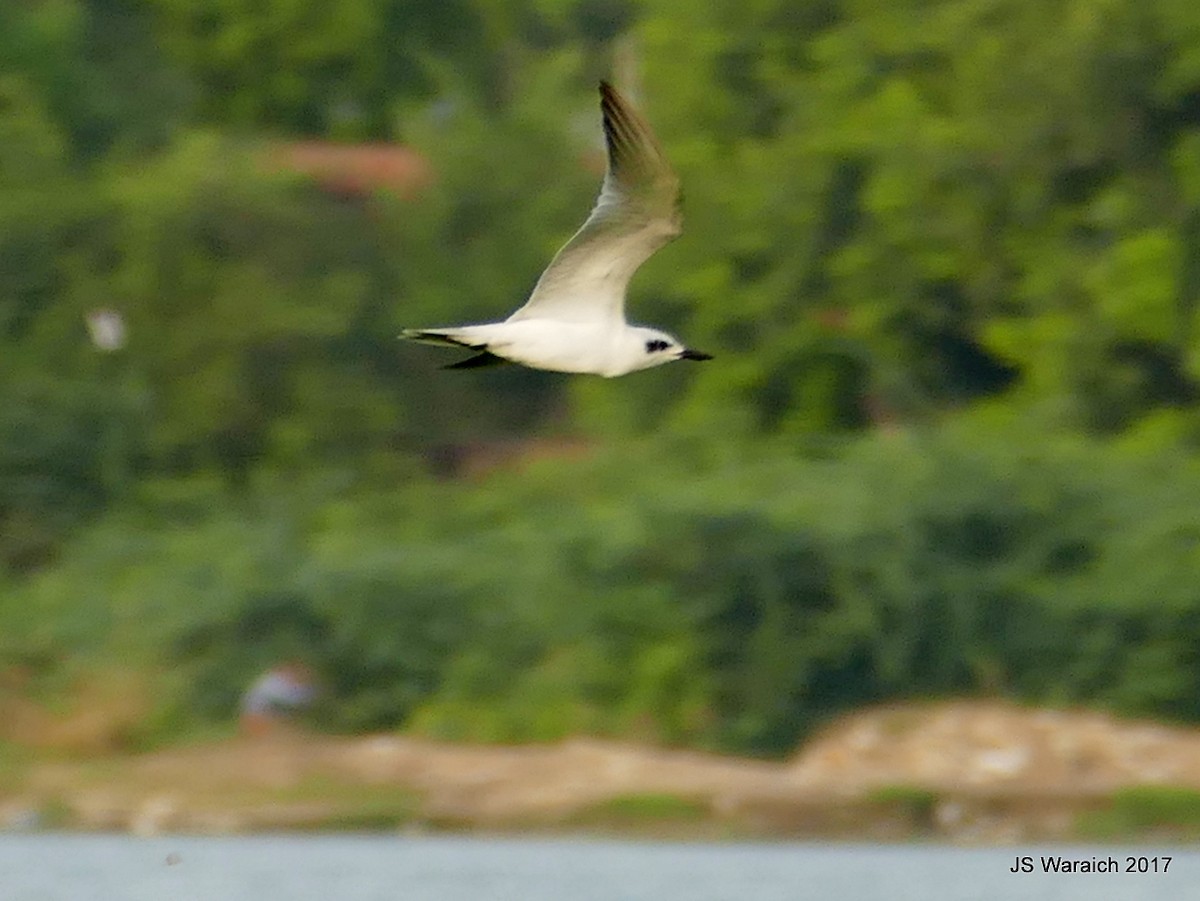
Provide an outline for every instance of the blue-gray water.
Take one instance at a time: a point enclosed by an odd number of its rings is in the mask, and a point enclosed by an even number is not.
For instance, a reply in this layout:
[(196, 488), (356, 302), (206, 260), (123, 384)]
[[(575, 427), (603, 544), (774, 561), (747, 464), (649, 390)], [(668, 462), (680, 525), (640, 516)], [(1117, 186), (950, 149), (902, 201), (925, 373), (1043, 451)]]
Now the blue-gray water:
[[(813, 843), (716, 844), (520, 838), (359, 836), (175, 837), (138, 838), (122, 835), (9, 834), (0, 836), (0, 897), (5, 901), (431, 901), (789, 901), (807, 898), (880, 901), (1053, 899), (1057, 901), (1114, 898), (1154, 901), (1193, 897), (1200, 874), (1200, 852), (1164, 846), (1127, 849), (1050, 846), (1030, 848), (968, 849), (922, 845), (817, 844)], [(1172, 856), (1167, 873), (1044, 874), (1039, 859), (1046, 854), (1074, 858), (1115, 857), (1123, 870), (1128, 856), (1150, 859)], [(1031, 855), (1035, 871), (1024, 875), (1009, 872), (1018, 855)]]

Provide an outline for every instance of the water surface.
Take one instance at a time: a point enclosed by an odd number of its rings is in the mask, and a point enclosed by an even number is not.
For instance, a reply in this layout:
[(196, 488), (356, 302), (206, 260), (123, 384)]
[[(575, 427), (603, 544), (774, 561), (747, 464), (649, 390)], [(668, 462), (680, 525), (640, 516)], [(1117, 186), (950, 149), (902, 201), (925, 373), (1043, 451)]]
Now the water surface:
[[(1193, 897), (1200, 874), (1200, 851), (1167, 847), (1117, 848), (1049, 845), (1031, 848), (966, 849), (942, 846), (799, 843), (678, 843), (574, 839), (349, 835), (139, 838), (126, 835), (18, 834), (0, 835), (0, 897), (5, 901), (492, 901), (795, 901), (801, 899), (924, 901), (931, 899), (1052, 899), (1056, 901), (1113, 898), (1153, 901)], [(1116, 858), (1123, 870), (1127, 855), (1137, 858), (1174, 857), (1165, 873), (1043, 873), (1040, 857), (1054, 855), (1071, 859)], [(1018, 856), (1033, 857), (1034, 873), (1010, 873)]]

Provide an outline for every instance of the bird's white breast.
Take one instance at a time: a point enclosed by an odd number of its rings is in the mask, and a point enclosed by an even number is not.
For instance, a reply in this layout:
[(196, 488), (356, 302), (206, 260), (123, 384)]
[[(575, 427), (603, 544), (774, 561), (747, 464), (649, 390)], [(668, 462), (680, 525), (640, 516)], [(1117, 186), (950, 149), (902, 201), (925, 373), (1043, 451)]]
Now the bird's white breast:
[(626, 324), (607, 322), (567, 322), (556, 320), (530, 318), (470, 327), (471, 334), (486, 343), (490, 352), (521, 364), (535, 368), (571, 373), (588, 373), (611, 377), (629, 372), (637, 368), (644, 354), (640, 343)]

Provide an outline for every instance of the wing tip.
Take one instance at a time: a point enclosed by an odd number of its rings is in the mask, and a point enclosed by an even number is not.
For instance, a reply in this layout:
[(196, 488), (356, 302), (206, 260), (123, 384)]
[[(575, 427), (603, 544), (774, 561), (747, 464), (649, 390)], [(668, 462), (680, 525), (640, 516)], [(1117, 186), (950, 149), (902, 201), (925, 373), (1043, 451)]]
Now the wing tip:
[(602, 109), (609, 115), (624, 118), (628, 118), (638, 115), (634, 111), (634, 104), (608, 80), (600, 79), (598, 88), (601, 100)]
[(607, 81), (601, 80), (600, 86), (602, 121), (611, 157), (621, 160), (631, 160), (641, 157), (662, 155), (652, 130), (630, 102)]

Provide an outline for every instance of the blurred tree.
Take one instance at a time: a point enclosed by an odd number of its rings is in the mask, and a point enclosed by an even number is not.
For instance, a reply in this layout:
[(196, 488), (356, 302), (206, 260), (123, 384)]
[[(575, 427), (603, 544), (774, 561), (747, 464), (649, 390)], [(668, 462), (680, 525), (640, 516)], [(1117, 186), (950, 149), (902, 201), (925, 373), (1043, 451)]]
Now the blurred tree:
[(19, 73), (35, 87), (37, 96), (66, 139), (66, 147), (73, 161), (93, 163), (111, 154), (142, 153), (160, 148), (187, 116), (187, 82), (163, 62), (141, 0), (63, 0), (51, 3), (6, 4), (0, 12), (0, 73)]
[(353, 139), (394, 137), (400, 110), (439, 96), (448, 61), (473, 97), (493, 107), (509, 98), (515, 61), (521, 57), (527, 32), (543, 33), (534, 4), (454, 0), (447, 2), (413, 2), (409, 0), (356, 0), (333, 7), (313, 0), (281, 0), (265, 5), (247, 0), (203, 7), (181, 0), (145, 0), (158, 22), (158, 34), (173, 58), (203, 86), (202, 108), (206, 119), (242, 128)]

